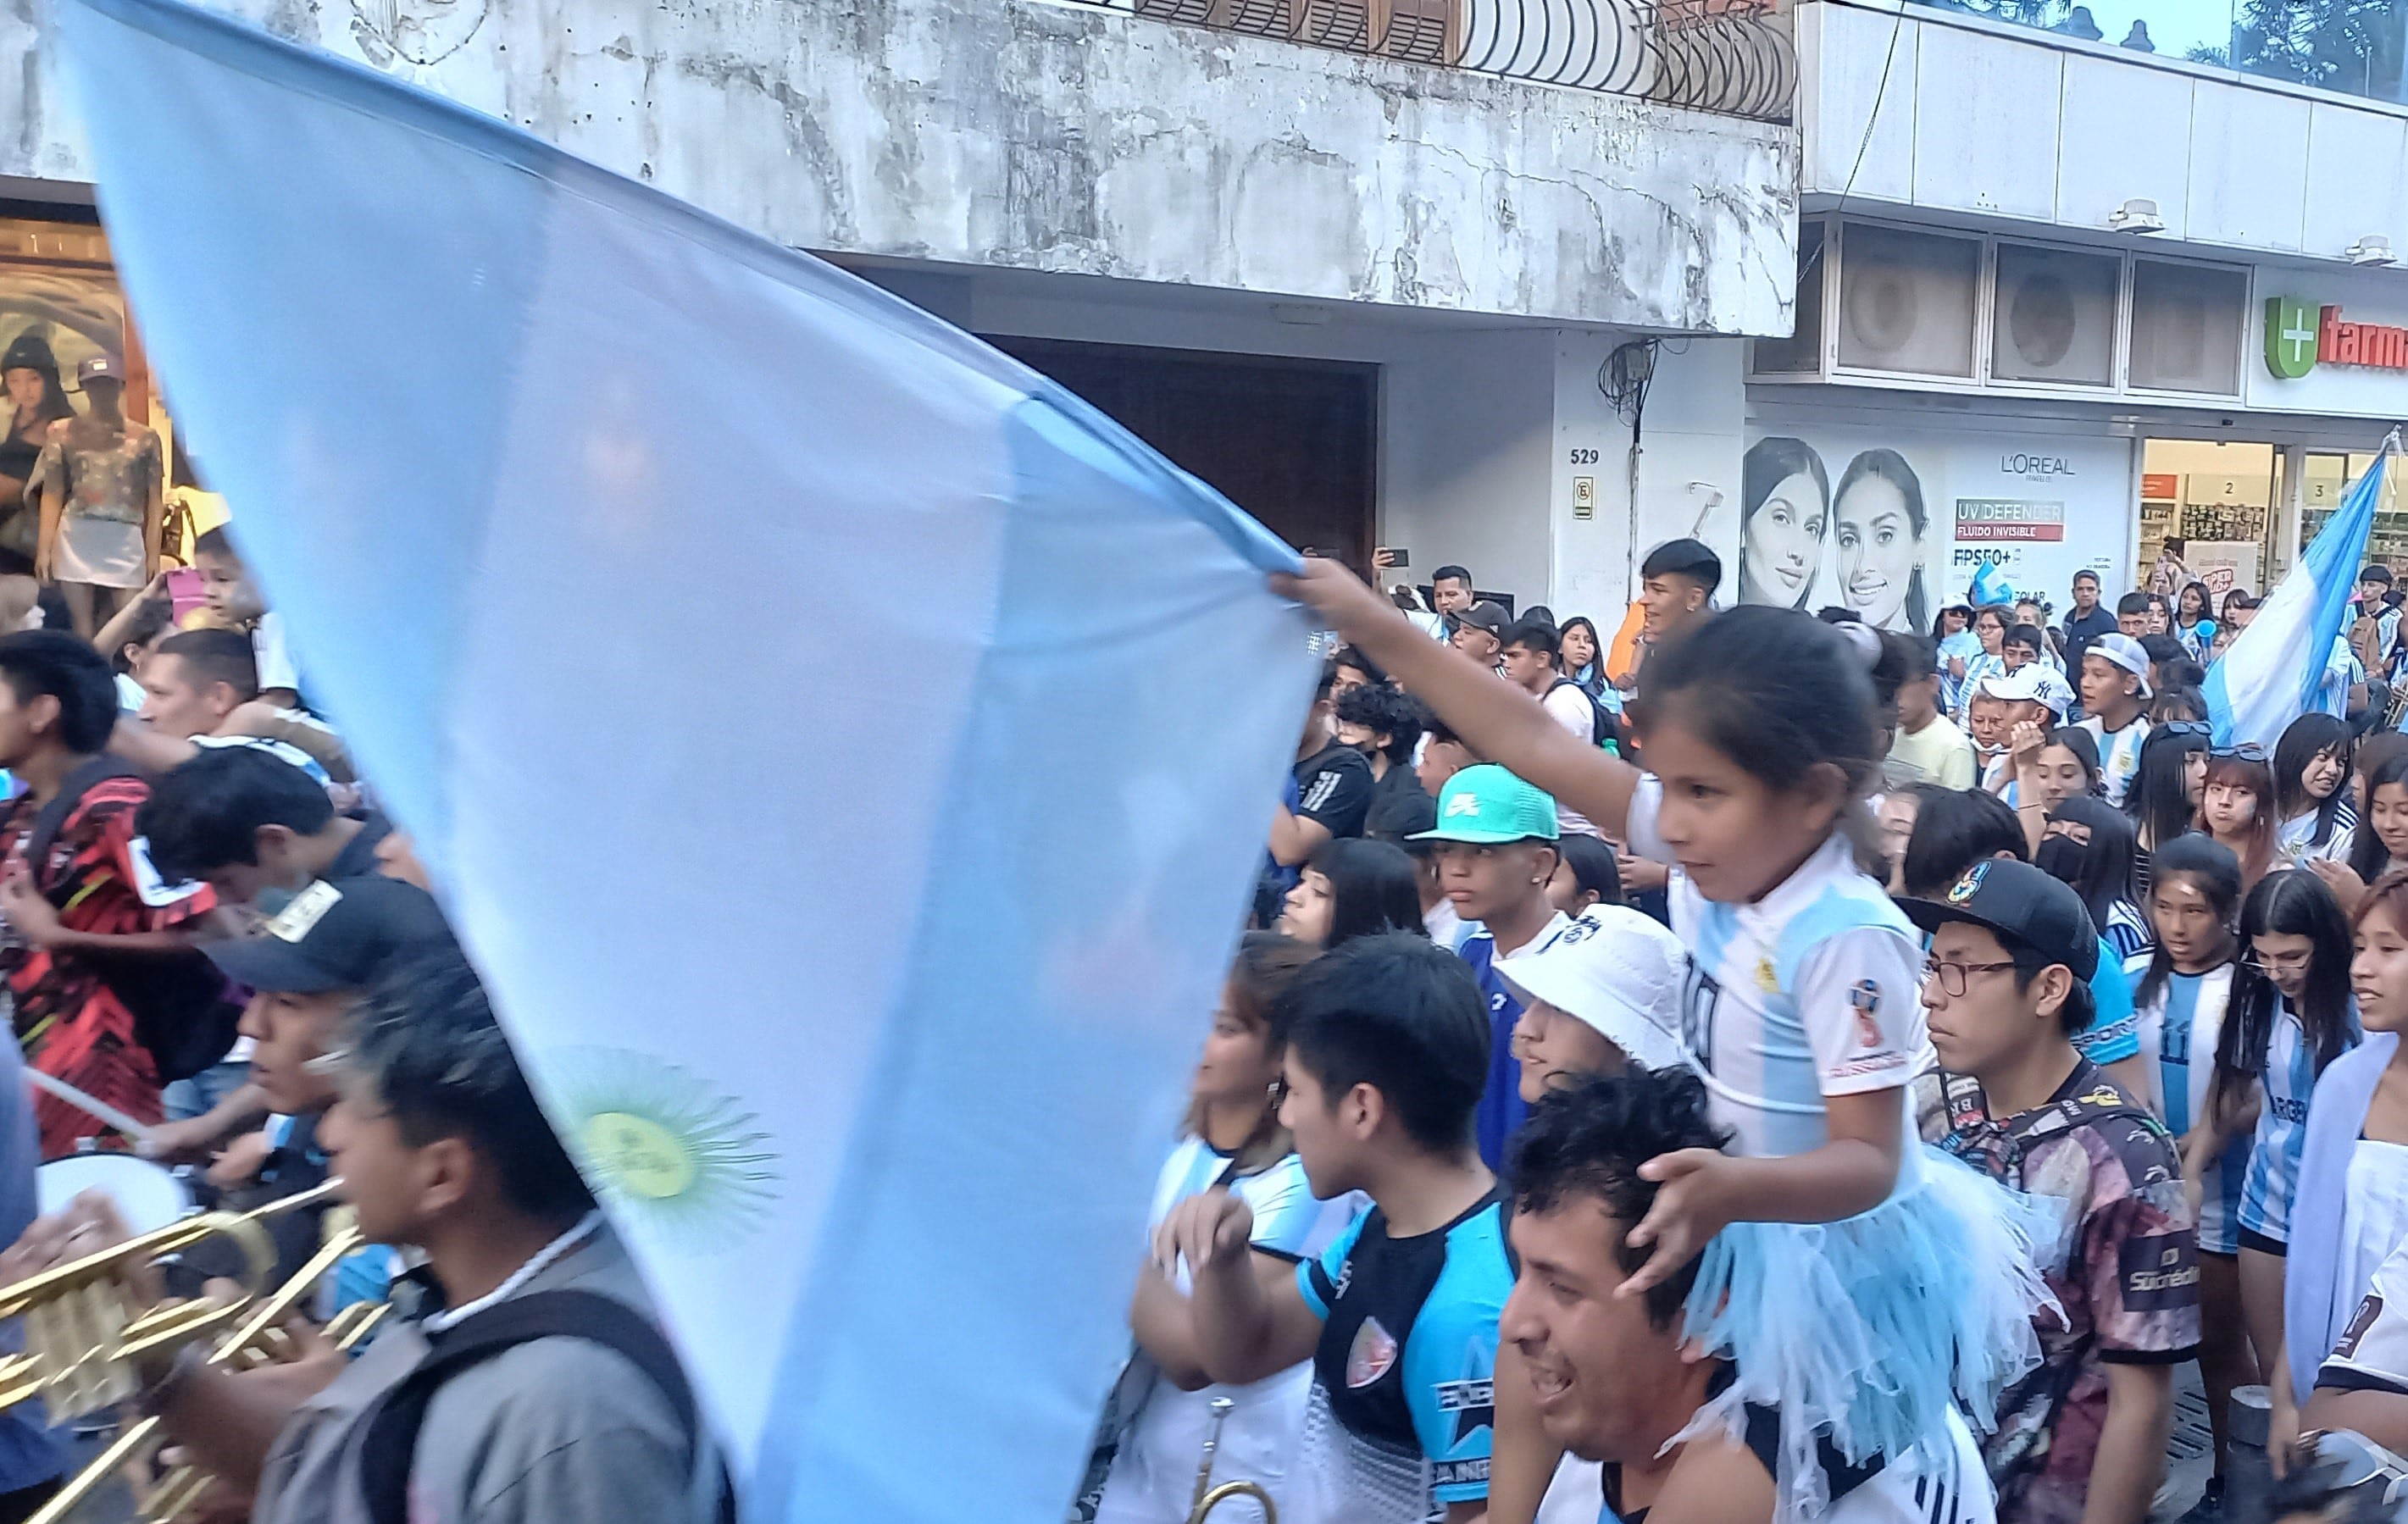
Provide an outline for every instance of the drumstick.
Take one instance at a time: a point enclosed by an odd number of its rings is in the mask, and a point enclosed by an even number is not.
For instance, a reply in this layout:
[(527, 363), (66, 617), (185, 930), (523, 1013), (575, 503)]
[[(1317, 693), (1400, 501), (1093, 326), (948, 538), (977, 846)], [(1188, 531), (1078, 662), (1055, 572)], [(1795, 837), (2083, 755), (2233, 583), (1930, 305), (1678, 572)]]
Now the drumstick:
[(108, 1123), (138, 1146), (149, 1142), (152, 1129), (64, 1080), (27, 1066), (24, 1070), (27, 1079), (36, 1088)]

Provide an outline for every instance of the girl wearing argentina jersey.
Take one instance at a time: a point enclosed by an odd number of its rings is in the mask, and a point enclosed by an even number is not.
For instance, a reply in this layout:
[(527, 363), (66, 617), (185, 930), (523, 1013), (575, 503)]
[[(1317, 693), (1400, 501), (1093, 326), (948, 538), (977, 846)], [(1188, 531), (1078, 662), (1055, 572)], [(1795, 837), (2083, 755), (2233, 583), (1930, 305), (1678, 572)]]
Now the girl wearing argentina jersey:
[[(1288, 1132), (1277, 1122), (1283, 1047), (1272, 1036), (1270, 1008), (1316, 949), (1280, 934), (1250, 932), (1241, 941), (1197, 1072), (1186, 1136), (1172, 1152), (1159, 1177), (1149, 1221), (1158, 1227), (1182, 1201), (1224, 1187), (1252, 1209), (1251, 1248), (1259, 1259), (1290, 1267), (1323, 1251), (1346, 1225), (1357, 1203), (1351, 1195), (1325, 1203), (1314, 1198)], [(1115, 1392), (1115, 1411), (1123, 1425), (1096, 1514), (1098, 1524), (1179, 1524), (1190, 1512), (1197, 1460), (1211, 1429), (1211, 1403), (1225, 1397), (1233, 1403), (1219, 1437), (1220, 1475), (1260, 1482), (1285, 1515), (1291, 1503), (1287, 1484), (1311, 1389), (1311, 1368), (1302, 1361), (1254, 1383), (1211, 1385), (1197, 1355), (1184, 1274), (1164, 1275), (1150, 1264), (1140, 1272), (1129, 1318), (1140, 1347)]]
[(1642, 684), (1641, 737), (1650, 774), (1572, 742), (1532, 701), (1428, 642), (1340, 567), (1315, 560), (1301, 577), (1276, 580), (1383, 662), (1472, 748), (1562, 800), (1641, 853), (1670, 864), (1672, 927), (1690, 953), (1683, 1041), (1734, 1142), (1728, 1150), (1687, 1149), (1648, 1162), (1658, 1194), (1632, 1238), (1654, 1252), (1621, 1289), (1637, 1297), (1703, 1251), (1685, 1326), (1706, 1353), (1729, 1359), (1737, 1374), (1686, 1431), (1742, 1432), (1751, 1405), (1779, 1413), (1782, 1515), (1814, 1515), (1828, 1497), (1824, 1445), (1851, 1463), (1923, 1455), (1946, 1432), (1946, 1413), (1959, 1398), (1986, 1424), (2000, 1391), (2038, 1359), (2030, 1317), (2048, 1301), (2030, 1252), (2034, 1210), (1972, 1170), (1909, 1144), (1908, 1088), (1925, 1042), (1918, 1004), (1919, 946), (1907, 922), (1861, 863), (1854, 833), (1871, 831), (1860, 801), (1878, 772), (1873, 664), (1894, 658), (1880, 642), (1787, 610), (1751, 605), (1713, 616), (1653, 654)]
[(2239, 1097), (2228, 1103), (2226, 1126), (2216, 1126), (2211, 1103), (2216, 1053), (2233, 992), (2243, 949), (2235, 932), (2242, 895), (2242, 863), (2230, 849), (2205, 836), (2192, 833), (2167, 842), (2156, 855), (2149, 900), (2158, 945), (2147, 959), (2136, 960), (2133, 1001), (2144, 1056), (2156, 1057), (2149, 1099), (2180, 1144), (2186, 1183), (2196, 1199), (2202, 1335), (2200, 1357), (2215, 1445), (2218, 1488), (2231, 1390), (2257, 1378), (2241, 1302), (2237, 1207), (2248, 1158), (2248, 1140), (2238, 1122)]
[[(2247, 1163), (2237, 1204), (2241, 1292), (2252, 1347), (2267, 1358), (2281, 1346), (2284, 1276), (2290, 1217), (2313, 1091), (2325, 1068), (2359, 1040), (2348, 982), (2352, 947), (2348, 922), (2329, 890), (2311, 873), (2296, 870), (2268, 876), (2250, 892), (2242, 908), (2241, 934), (2250, 950), (2215, 1051), (2217, 1104), (2211, 1108), (2211, 1125), (2248, 1130)], [(2254, 1127), (2245, 1120), (2253, 1098), (2258, 1111)]]

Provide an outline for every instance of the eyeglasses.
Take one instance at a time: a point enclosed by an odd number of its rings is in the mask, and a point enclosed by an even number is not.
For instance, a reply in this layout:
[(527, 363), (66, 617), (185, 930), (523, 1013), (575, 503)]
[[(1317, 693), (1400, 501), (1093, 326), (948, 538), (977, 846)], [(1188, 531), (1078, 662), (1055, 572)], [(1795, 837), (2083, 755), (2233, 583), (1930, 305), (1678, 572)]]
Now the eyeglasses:
[(2306, 953), (2281, 955), (2270, 960), (2252, 955), (2244, 960), (2246, 966), (2256, 972), (2271, 977), (2280, 974), (2295, 974), (2305, 968), (2311, 957)]
[(1927, 981), (1937, 980), (1944, 992), (1953, 998), (1966, 995), (1970, 976), (2011, 970), (2016, 966), (2012, 961), (1976, 964), (1942, 961), (1928, 959), (1924, 965), (1924, 976)]
[(2209, 754), (2212, 759), (2235, 759), (2259, 762), (2268, 762), (2269, 755), (2265, 748), (2258, 743), (2251, 742), (2229, 747), (2211, 748)]

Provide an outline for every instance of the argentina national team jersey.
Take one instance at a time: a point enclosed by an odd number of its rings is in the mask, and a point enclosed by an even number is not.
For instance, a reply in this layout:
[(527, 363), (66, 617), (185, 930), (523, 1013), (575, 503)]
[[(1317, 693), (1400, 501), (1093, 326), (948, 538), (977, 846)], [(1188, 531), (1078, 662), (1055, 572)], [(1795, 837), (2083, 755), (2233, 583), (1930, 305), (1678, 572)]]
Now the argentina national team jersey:
[[(2180, 1139), (2206, 1114), (2215, 1068), (2214, 1059), (2235, 977), (2235, 965), (2227, 963), (2200, 975), (2172, 974), (2145, 1003), (2139, 996), (2151, 959), (2144, 954), (2127, 966), (2133, 980), (2143, 1053), (2155, 1058), (2156, 1102), (2170, 1131)], [(2231, 1254), (2239, 1248), (2237, 1210), (2251, 1153), (2251, 1139), (2234, 1138), (2221, 1160), (2205, 1171), (2197, 1224), (2198, 1246), (2204, 1253)]]
[[(1851, 843), (1836, 833), (1788, 878), (1751, 904), (1707, 901), (1676, 867), (1669, 888), (1672, 928), (1689, 952), (1682, 1037), (1689, 1059), (1707, 1079), (1715, 1120), (1735, 1130), (1737, 1151), (1752, 1157), (1782, 1157), (1811, 1151), (1828, 1141), (1823, 1097), (1907, 1088), (1927, 1042), (1920, 1005), (1920, 938), (1880, 884), (1857, 867)], [(1663, 862), (1672, 862), (1656, 831), (1662, 784), (1651, 775), (1641, 781), (1629, 809), (1629, 840), (1634, 850)]]
[(2145, 719), (2135, 719), (2119, 731), (2108, 734), (2100, 718), (2092, 715), (2082, 721), (2079, 728), (2088, 731), (2097, 742), (2101, 762), (2101, 793), (2107, 803), (2122, 808), (2131, 783), (2137, 774), (2141, 748), (2151, 728)]
[[(2316, 1077), (2315, 1050), (2288, 1000), (2284, 1000), (2272, 1025), (2262, 1079), (2263, 1099), (2250, 1150), (2239, 1204), (2239, 1225), (2243, 1233), (2268, 1242), (2248, 1246), (2270, 1250), (2287, 1244), (2291, 1204), (2305, 1147), (2307, 1114)], [(2357, 1044), (2355, 1004), (2350, 1010), (2348, 1047)]]
[(1312, 1480), (1312, 1496), (1293, 1524), (1418, 1524), (1454, 1503), (1484, 1502), (1487, 1496), (1493, 1418), (1493, 1378), (1501, 1311), (1515, 1274), (1505, 1241), (1502, 1185), (1445, 1228), (1409, 1238), (1392, 1237), (1377, 1206), (1365, 1211), (1320, 1258), (1298, 1266), (1298, 1287), (1305, 1303), (1324, 1323), (1297, 1470)]
[[(1828, 1445), (1823, 1446), (1826, 1474), (1835, 1496), (1818, 1517), (1818, 1524), (1995, 1524), (1997, 1500), (1978, 1443), (1959, 1414), (1946, 1413), (1947, 1443), (1935, 1446), (1932, 1458), (1914, 1464), (1881, 1465), (1878, 1469), (1852, 1468)], [(1749, 1406), (1743, 1442), (1770, 1474), (1777, 1472), (1779, 1418), (1770, 1409)], [(1616, 1467), (1608, 1466), (1604, 1478), (1607, 1497), (1598, 1514), (1598, 1524), (1646, 1524), (1648, 1509), (1617, 1510), (1614, 1505)]]
[(2379, 1263), (2352, 1318), (2318, 1369), (2315, 1383), (2317, 1389), (2372, 1390), (2408, 1397), (2408, 1243), (2404, 1243)]

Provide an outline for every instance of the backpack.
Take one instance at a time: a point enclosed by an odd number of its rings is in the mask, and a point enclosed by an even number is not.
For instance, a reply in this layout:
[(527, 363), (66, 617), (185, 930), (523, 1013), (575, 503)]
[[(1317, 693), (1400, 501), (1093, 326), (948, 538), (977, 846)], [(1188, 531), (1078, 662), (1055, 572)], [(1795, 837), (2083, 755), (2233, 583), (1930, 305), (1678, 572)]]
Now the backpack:
[[(234, 1046), (243, 1007), (230, 999), (228, 982), (202, 952), (193, 950), (165, 956), (91, 959), (90, 964), (101, 981), (134, 1017), (136, 1040), (151, 1055), (162, 1085), (199, 1074), (222, 1061)], [(138, 770), (119, 759), (103, 755), (79, 767), (64, 779), (57, 795), (36, 815), (26, 843), (24, 858), (38, 888), (61, 912), (67, 907), (45, 883), (50, 854), (58, 833), (90, 790), (110, 779), (142, 776)]]
[(1569, 686), (1579, 691), (1589, 706), (1591, 714), (1591, 745), (1603, 748), (1617, 739), (1618, 728), (1613, 718), (1594, 694), (1570, 677), (1558, 677), (1550, 687), (1545, 696), (1551, 696), (1556, 690)]
[[(417, 1440), (431, 1398), (452, 1378), (517, 1346), (548, 1337), (576, 1337), (613, 1349), (635, 1365), (668, 1401), (686, 1437), (689, 1467), (700, 1453), (700, 1416), (690, 1386), (666, 1339), (649, 1319), (623, 1303), (590, 1291), (556, 1290), (511, 1297), (430, 1337), (430, 1355), (378, 1401), (366, 1417), (360, 1467), (365, 1504), (372, 1524), (408, 1524), (408, 1479)], [(723, 1460), (717, 1511), (718, 1524), (737, 1524), (737, 1498)]]

